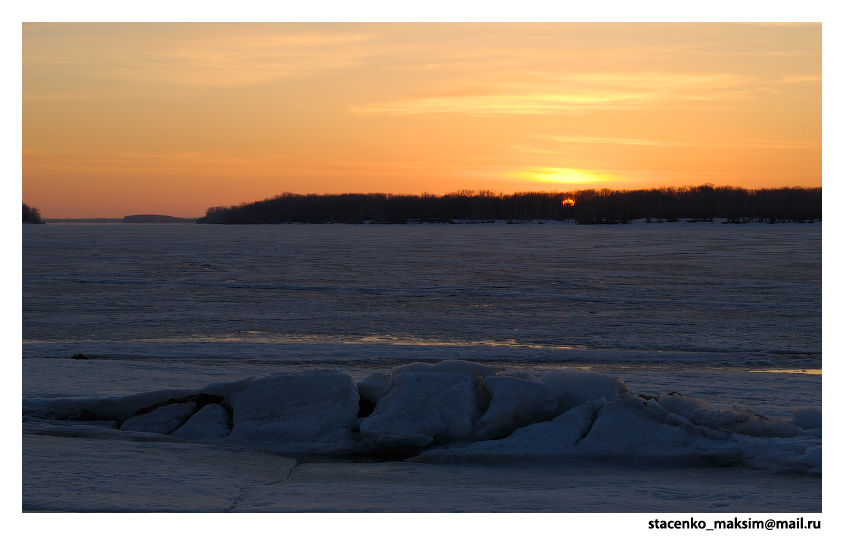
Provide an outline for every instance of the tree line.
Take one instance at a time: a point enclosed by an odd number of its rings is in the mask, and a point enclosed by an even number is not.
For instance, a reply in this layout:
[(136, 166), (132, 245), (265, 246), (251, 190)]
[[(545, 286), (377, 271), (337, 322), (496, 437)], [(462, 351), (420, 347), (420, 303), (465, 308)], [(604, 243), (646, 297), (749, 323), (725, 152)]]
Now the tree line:
[(27, 223), (40, 224), (44, 223), (41, 217), (40, 210), (34, 207), (31, 207), (24, 203), (22, 204), (23, 212), (23, 223)]
[(731, 186), (715, 187), (710, 184), (696, 187), (670, 187), (634, 190), (591, 189), (566, 192), (526, 192), (505, 195), (488, 190), (463, 190), (443, 195), (341, 194), (300, 194), (286, 193), (260, 201), (225, 207), (210, 207), (197, 223), (230, 224), (319, 223), (388, 223), (478, 221), (576, 220), (579, 224), (606, 224), (625, 223), (637, 219), (660, 221), (711, 221), (717, 217), (735, 223), (756, 221), (773, 223), (791, 221), (804, 222), (822, 219), (822, 188), (777, 188), (752, 190)]

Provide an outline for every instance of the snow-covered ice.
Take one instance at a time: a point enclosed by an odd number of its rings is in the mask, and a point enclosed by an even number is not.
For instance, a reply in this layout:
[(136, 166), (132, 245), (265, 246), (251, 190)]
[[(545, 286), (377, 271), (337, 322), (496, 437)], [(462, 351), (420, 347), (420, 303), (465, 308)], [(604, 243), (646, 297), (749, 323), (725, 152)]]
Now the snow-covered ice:
[(229, 412), (224, 408), (217, 404), (208, 404), (194, 414), (181, 426), (172, 432), (173, 437), (190, 440), (214, 442), (225, 439), (231, 433), (232, 427), (232, 421)]
[(356, 425), (359, 399), (354, 381), (350, 376), (336, 370), (310, 370), (301, 372), (284, 372), (253, 380), (247, 389), (234, 395), (231, 402), (233, 429), (226, 441), (233, 443), (286, 452), (309, 453), (323, 453), (344, 452), (352, 449), (351, 429)]
[(556, 416), (561, 412), (567, 394), (564, 390), (538, 382), (511, 376), (487, 376), (481, 384), (490, 397), (489, 406), (483, 416), (477, 421), (474, 434), (476, 439), (488, 439), (493, 437), (510, 435), (517, 429), (530, 424)]
[(624, 380), (620, 377), (572, 368), (565, 368), (549, 372), (540, 378), (540, 382), (555, 386), (561, 389), (566, 393), (565, 398), (564, 408), (569, 409), (588, 401), (600, 398), (611, 399), (627, 390)]
[(801, 407), (793, 409), (791, 423), (805, 430), (816, 429), (822, 429), (822, 418), (821, 409), (814, 407)]
[[(474, 363), (451, 361), (433, 365), (421, 363), (403, 366), (356, 383), (353, 377), (335, 368), (280, 372), (261, 378), (210, 384), (198, 390), (161, 390), (121, 397), (93, 398), (23, 399), (24, 422), (98, 422), (125, 431), (155, 433), (190, 440), (231, 444), (288, 454), (344, 454), (389, 453), (391, 449), (421, 448), (415, 460), (431, 462), (532, 456), (589, 459), (612, 459), (670, 463), (734, 465), (821, 474), (821, 409), (797, 407), (791, 422), (740, 408), (714, 409), (705, 401), (673, 392), (653, 396), (630, 393), (620, 376), (570, 369), (552, 371), (535, 380)], [(371, 387), (370, 396), (379, 398), (374, 407), (358, 394), (359, 384)]]
[[(261, 374), (261, 367), (194, 367), (168, 378), (168, 389), (156, 388), (170, 363), (151, 363), (147, 377), (139, 376), (133, 361), (73, 362), (25, 359), (25, 393), (37, 394), (22, 399), (24, 440), (23, 499), (24, 510), (95, 511), (611, 511), (818, 511), (821, 507), (821, 406), (811, 394), (820, 386), (820, 376), (718, 371), (611, 374), (567, 368), (550, 370), (501, 367), (450, 360), (436, 364), (418, 363), (374, 370), (307, 369)], [(130, 373), (147, 391), (118, 395), (105, 384), (106, 397), (92, 396), (86, 377), (68, 381), (74, 366), (90, 371), (93, 365), (107, 367), (116, 377)], [(773, 408), (780, 418), (743, 408), (755, 394), (771, 392), (772, 398), (757, 407)], [(60, 382), (68, 396), (45, 397)], [(198, 377), (214, 381), (198, 387), (187, 387)], [(377, 455), (378, 463), (347, 463)], [(781, 406), (788, 399), (797, 401), (791, 410)], [(762, 379), (778, 389), (759, 389)], [(130, 430), (130, 424), (146, 421), (148, 425)], [(656, 490), (645, 497), (638, 490)]]
[(501, 439), (489, 441), (479, 441), (460, 449), (430, 451), (417, 457), (418, 461), (453, 459), (460, 460), (505, 458), (510, 457), (561, 455), (567, 452), (584, 437), (591, 427), (598, 411), (605, 403), (604, 399), (598, 399), (572, 409), (549, 421), (537, 422), (517, 429), (510, 435)]
[(470, 377), (462, 374), (451, 374), (432, 372), (400, 372), (393, 377), (384, 396), (379, 399), (371, 415), (363, 419), (360, 425), (361, 435), (373, 441), (376, 447), (409, 446), (425, 446), (436, 440), (465, 440), (472, 437), (473, 425), (478, 413), (478, 402)]
[[(775, 419), (746, 410), (735, 404), (731, 410), (713, 409), (705, 402), (681, 395), (677, 393), (668, 393), (662, 395), (657, 399), (661, 406), (687, 419), (691, 422), (708, 428), (740, 433), (754, 436), (777, 437), (792, 437), (802, 433), (802, 429), (794, 424)], [(817, 426), (808, 426), (814, 428)]]
[(127, 419), (120, 426), (120, 430), (133, 431), (150, 432), (164, 434), (170, 434), (180, 427), (193, 415), (197, 405), (195, 402), (186, 402), (166, 405), (158, 408), (148, 413), (134, 416)]

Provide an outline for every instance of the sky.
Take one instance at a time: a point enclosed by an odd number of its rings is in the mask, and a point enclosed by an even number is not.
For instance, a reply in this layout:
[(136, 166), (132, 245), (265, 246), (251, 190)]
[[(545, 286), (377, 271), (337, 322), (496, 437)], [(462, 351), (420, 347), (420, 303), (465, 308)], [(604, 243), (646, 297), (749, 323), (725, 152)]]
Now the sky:
[(22, 198), (48, 218), (117, 217), (151, 213), (198, 218), (208, 207), (252, 202), (283, 193), (347, 193), (440, 194), (465, 189), (501, 192), (644, 188), (709, 184), (757, 188), (822, 185), (822, 24), (626, 23), (24, 23), (22, 33)]

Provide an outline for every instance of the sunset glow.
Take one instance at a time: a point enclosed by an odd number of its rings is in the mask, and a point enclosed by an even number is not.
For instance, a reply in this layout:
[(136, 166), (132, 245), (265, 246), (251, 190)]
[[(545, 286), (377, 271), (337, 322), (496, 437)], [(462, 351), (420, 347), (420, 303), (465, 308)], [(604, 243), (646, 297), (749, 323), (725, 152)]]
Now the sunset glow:
[(526, 173), (528, 180), (536, 182), (543, 182), (561, 184), (567, 185), (572, 184), (586, 184), (598, 182), (606, 182), (608, 179), (596, 174), (580, 170), (561, 168), (544, 168), (538, 170)]
[(197, 218), (209, 207), (255, 201), (282, 193), (444, 193), (465, 189), (501, 192), (620, 188), (625, 189), (709, 184), (747, 187), (822, 186), (821, 24), (471, 23), (311, 23), (255, 24), (37, 23), (23, 26), (23, 201), (40, 209), (45, 218), (118, 217), (145, 212)]

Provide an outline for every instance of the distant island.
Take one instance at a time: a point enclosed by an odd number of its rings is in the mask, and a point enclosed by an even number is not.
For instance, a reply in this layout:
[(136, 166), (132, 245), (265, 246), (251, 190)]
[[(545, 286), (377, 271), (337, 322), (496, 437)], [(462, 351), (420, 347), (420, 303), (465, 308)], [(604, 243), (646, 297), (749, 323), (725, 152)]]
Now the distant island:
[(211, 207), (196, 223), (223, 224), (329, 223), (397, 223), (426, 222), (435, 223), (551, 220), (574, 221), (580, 224), (623, 224), (640, 219), (657, 222), (686, 220), (692, 222), (724, 219), (726, 223), (768, 222), (810, 222), (822, 219), (822, 188), (781, 188), (750, 190), (737, 187), (704, 185), (696, 187), (629, 190), (590, 189), (567, 192), (530, 192), (507, 195), (486, 190), (477, 191), (465, 190), (443, 195), (341, 194), (300, 194), (286, 193), (261, 201), (226, 207)]
[(145, 214), (141, 215), (135, 215), (125, 216), (122, 221), (124, 223), (192, 223), (196, 222), (196, 219), (182, 218), (164, 215)]
[(121, 218), (51, 218), (43, 220), (47, 223), (115, 223), (119, 223), (123, 222)]
[(110, 224), (115, 223), (195, 223), (197, 219), (191, 218), (181, 218), (164, 215), (131, 215), (120, 218), (52, 218), (43, 220), (43, 222), (50, 223), (106, 223)]

